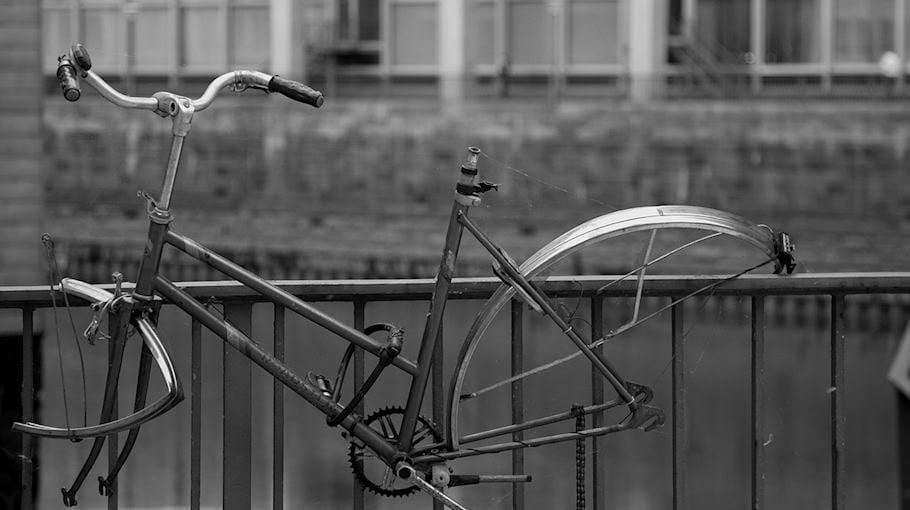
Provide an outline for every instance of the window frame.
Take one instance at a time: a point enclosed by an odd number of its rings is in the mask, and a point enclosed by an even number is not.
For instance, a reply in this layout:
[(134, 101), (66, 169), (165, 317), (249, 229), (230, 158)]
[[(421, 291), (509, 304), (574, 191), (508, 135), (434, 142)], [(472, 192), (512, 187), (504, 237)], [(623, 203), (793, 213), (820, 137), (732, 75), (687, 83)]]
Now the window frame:
[[(265, 8), (268, 17), (271, 7), (271, 0), (131, 0), (125, 2), (121, 0), (42, 0), (43, 16), (56, 12), (68, 13), (68, 22), (64, 21), (73, 37), (63, 44), (86, 41), (85, 13), (97, 10), (110, 10), (115, 12), (115, 24), (113, 29), (114, 48), (97, 48), (87, 45), (90, 52), (95, 55), (94, 62), (99, 71), (111, 77), (170, 77), (174, 78), (207, 76), (237, 65), (233, 42), (232, 11), (237, 8)], [(168, 54), (164, 63), (148, 64), (133, 61), (124, 57), (128, 52), (129, 26), (143, 10), (165, 11), (170, 26), (173, 31), (173, 41), (162, 50)], [(215, 8), (215, 22), (219, 24), (220, 35), (218, 45), (222, 50), (213, 54), (209, 62), (186, 64), (187, 45), (183, 31), (183, 17), (186, 9)], [(62, 53), (66, 48), (48, 48), (43, 66), (45, 74), (53, 75), (56, 70), (56, 62), (49, 61), (49, 52)], [(271, 54), (267, 50), (264, 54), (264, 69), (270, 65)], [(115, 64), (108, 58), (98, 58), (106, 52), (116, 54)], [(46, 35), (44, 43), (49, 44)]]

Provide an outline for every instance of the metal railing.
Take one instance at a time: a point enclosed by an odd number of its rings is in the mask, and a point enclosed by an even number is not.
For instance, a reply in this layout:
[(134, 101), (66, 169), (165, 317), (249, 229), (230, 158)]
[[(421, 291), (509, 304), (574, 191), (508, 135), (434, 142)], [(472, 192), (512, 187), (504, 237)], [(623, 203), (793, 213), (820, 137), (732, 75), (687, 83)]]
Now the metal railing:
[[(751, 509), (765, 508), (766, 453), (763, 447), (766, 381), (765, 360), (766, 302), (780, 296), (818, 296), (827, 301), (829, 339), (830, 425), (825, 433), (830, 437), (830, 499), (832, 509), (845, 509), (848, 471), (845, 466), (847, 416), (843, 399), (845, 384), (845, 313), (849, 302), (869, 299), (855, 295), (890, 296), (904, 304), (910, 296), (910, 273), (861, 273), (853, 274), (801, 274), (789, 276), (746, 276), (713, 289), (712, 296), (739, 296), (751, 301), (751, 394), (749, 412), (751, 423)], [(251, 508), (251, 465), (251, 365), (241, 356), (226, 347), (223, 380), (225, 391), (223, 418), (223, 460), (223, 499), (225, 508)], [(352, 302), (353, 306), (352, 324), (362, 329), (367, 305), (380, 302), (428, 300), (432, 290), (432, 279), (407, 280), (293, 281), (279, 283), (282, 288), (308, 301)], [(684, 509), (689, 467), (685, 453), (690, 429), (687, 420), (687, 371), (684, 341), (686, 324), (682, 305), (671, 310), (672, 386), (671, 404), (672, 466), (672, 507)], [(0, 287), (0, 308), (22, 310), (22, 421), (34, 420), (37, 406), (35, 387), (36, 311), (52, 306), (48, 287)], [(191, 326), (190, 429), (190, 507), (200, 509), (201, 475), (202, 399), (201, 325), (194, 321)], [(590, 301), (592, 335), (603, 335), (604, 299), (634, 296), (636, 284), (633, 280), (609, 287), (608, 292), (597, 294), (609, 277), (563, 278), (547, 281), (541, 288), (550, 295), (580, 297)], [(185, 282), (178, 285), (200, 299), (218, 299), (231, 323), (244, 330), (250, 330), (253, 304), (261, 298), (235, 282)], [(285, 406), (282, 388), (276, 380), (273, 393), (272, 504), (275, 509), (284, 508), (285, 448)], [(910, 510), (910, 402), (898, 392), (897, 438), (899, 466), (894, 466), (901, 508)], [(671, 277), (649, 276), (646, 288), (653, 298), (677, 298), (716, 282), (720, 277)], [(588, 499), (591, 508), (604, 508), (607, 467), (602, 437), (589, 439), (593, 449)], [(23, 436), (21, 449), (22, 509), (33, 509), (32, 492), (34, 482), (35, 439)], [(455, 279), (453, 299), (481, 300), (489, 296), (500, 282), (490, 278)], [(523, 363), (522, 305), (512, 306), (512, 371), (521, 371)], [(442, 349), (437, 349), (437, 369), (432, 379), (433, 419), (442, 423), (443, 404)], [(274, 355), (283, 360), (285, 348), (285, 309), (274, 307)], [(522, 382), (513, 382), (513, 420), (522, 419)], [(513, 484), (512, 504), (515, 509), (524, 508), (524, 490), (521, 484)], [(351, 499), (354, 509), (364, 508), (363, 489), (354, 483)], [(602, 401), (604, 390), (602, 378), (592, 377), (592, 399)], [(523, 450), (512, 453), (513, 473), (523, 473)], [(363, 355), (355, 358), (355, 385), (363, 382)], [(117, 441), (108, 441), (109, 458), (116, 459)], [(117, 496), (109, 497), (108, 508), (118, 508)], [(594, 426), (602, 425), (603, 416), (594, 415)]]

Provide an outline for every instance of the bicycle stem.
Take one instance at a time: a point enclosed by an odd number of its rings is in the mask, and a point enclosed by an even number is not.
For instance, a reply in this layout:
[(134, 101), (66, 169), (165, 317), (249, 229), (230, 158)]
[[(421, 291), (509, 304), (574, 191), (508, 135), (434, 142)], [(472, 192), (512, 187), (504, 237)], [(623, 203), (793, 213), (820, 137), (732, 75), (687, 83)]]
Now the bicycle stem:
[(160, 198), (156, 206), (163, 211), (169, 210), (170, 203), (172, 196), (174, 187), (184, 140), (185, 136), (174, 135), (173, 137), (164, 179)]
[(158, 99), (158, 109), (154, 111), (161, 116), (170, 116), (172, 120), (172, 132), (173, 136), (160, 198), (156, 206), (163, 211), (168, 211), (173, 192), (183, 145), (185, 138), (189, 133), (195, 109), (193, 102), (187, 98), (168, 93), (159, 93), (154, 96)]

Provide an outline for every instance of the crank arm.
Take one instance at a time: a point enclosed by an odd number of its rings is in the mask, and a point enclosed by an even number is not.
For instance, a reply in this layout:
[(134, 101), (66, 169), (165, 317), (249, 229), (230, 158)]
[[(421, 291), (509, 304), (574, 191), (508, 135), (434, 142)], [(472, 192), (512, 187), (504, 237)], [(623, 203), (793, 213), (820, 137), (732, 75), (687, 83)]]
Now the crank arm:
[(408, 481), (416, 486), (421, 490), (427, 493), (435, 499), (447, 507), (452, 510), (467, 510), (466, 508), (454, 500), (425, 480), (420, 475), (413, 467), (405, 462), (399, 462), (396, 466), (395, 471), (398, 477)]

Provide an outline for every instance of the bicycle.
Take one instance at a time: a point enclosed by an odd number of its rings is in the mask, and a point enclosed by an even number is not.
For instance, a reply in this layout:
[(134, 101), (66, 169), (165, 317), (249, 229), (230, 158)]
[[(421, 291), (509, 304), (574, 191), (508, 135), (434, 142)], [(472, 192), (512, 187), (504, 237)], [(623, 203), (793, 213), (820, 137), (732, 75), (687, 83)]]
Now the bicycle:
[[(445, 493), (447, 487), (491, 481), (519, 483), (531, 480), (527, 475), (456, 475), (447, 464), (460, 459), (605, 435), (632, 429), (653, 430), (665, 422), (663, 411), (649, 404), (654, 394), (650, 387), (626, 380), (598, 347), (664, 311), (725, 282), (773, 262), (775, 273), (792, 272), (796, 264), (793, 244), (787, 234), (719, 210), (684, 205), (639, 207), (608, 213), (572, 228), (519, 265), (467, 215), (497, 185), (480, 179), (478, 165), (480, 150), (471, 146), (460, 169), (441, 256), (416, 360), (401, 357), (404, 332), (392, 323), (373, 324), (360, 332), (172, 229), (171, 203), (183, 145), (195, 113), (207, 109), (224, 89), (240, 93), (248, 89), (275, 92), (317, 108), (323, 104), (322, 94), (303, 84), (257, 71), (235, 70), (215, 78), (197, 100), (164, 91), (147, 98), (121, 94), (93, 71), (88, 51), (77, 43), (58, 59), (57, 76), (65, 99), (76, 102), (81, 95), (80, 82), (86, 82), (105, 99), (122, 108), (149, 110), (172, 121), (172, 141), (159, 198), (140, 193), (147, 203), (148, 237), (132, 292), (124, 291), (120, 277), (112, 291), (65, 277), (54, 288), (58, 293), (83, 298), (97, 311), (85, 335), (91, 339), (106, 319), (112, 349), (98, 424), (79, 427), (16, 423), (14, 429), (34, 436), (75, 440), (94, 438), (93, 448), (71, 487), (62, 491), (65, 505), (76, 505), (75, 496), (97, 458), (107, 435), (126, 431), (130, 434), (108, 476), (99, 478), (100, 492), (110, 496), (112, 483), (128, 457), (142, 425), (175, 407), (184, 398), (180, 379), (155, 327), (161, 301), (176, 305), (325, 415), (328, 426), (344, 428), (355, 475), (370, 491), (386, 496), (403, 496), (422, 491), (452, 509), (465, 508)], [(579, 405), (545, 416), (468, 433), (462, 431), (463, 407), (500, 387), (553, 367), (552, 363), (472, 389), (466, 386), (472, 360), (495, 317), (514, 299), (536, 310), (570, 341), (573, 353), (555, 361), (560, 364), (582, 356), (613, 389), (617, 397), (607, 402)], [(235, 327), (159, 273), (164, 246), (171, 247), (209, 266), (348, 342), (335, 381), (310, 373), (302, 377)], [(553, 274), (558, 263), (581, 250), (609, 240), (635, 238), (640, 232), (644, 237), (644, 257), (616, 280), (636, 279), (632, 318), (598, 339), (587, 336), (574, 316), (541, 291), (537, 282)], [(503, 282), (476, 317), (461, 348), (447, 393), (445, 424), (440, 428), (420, 413), (463, 236), (466, 230), (493, 259), (493, 273)], [(670, 257), (718, 238), (730, 239), (756, 253), (756, 262), (713, 284), (675, 298), (671, 304), (641, 318), (647, 270)], [(132, 330), (143, 340), (133, 413), (117, 418), (112, 411), (124, 349)], [(403, 407), (385, 408), (366, 416), (354, 411), (390, 365), (411, 377)], [(615, 408), (626, 408), (629, 414), (611, 425), (490, 444), (487, 440), (535, 430)], [(376, 357), (375, 368), (345, 404), (340, 398), (350, 359), (357, 347)], [(696, 239), (680, 242), (673, 236), (674, 249), (652, 256), (658, 231), (697, 231)], [(150, 404), (146, 403), (153, 362), (165, 381), (166, 393)], [(360, 464), (369, 460), (377, 464), (380, 480)]]

